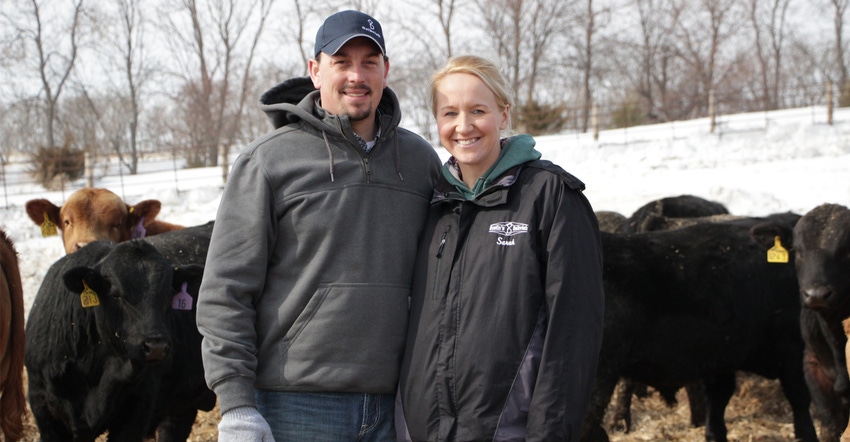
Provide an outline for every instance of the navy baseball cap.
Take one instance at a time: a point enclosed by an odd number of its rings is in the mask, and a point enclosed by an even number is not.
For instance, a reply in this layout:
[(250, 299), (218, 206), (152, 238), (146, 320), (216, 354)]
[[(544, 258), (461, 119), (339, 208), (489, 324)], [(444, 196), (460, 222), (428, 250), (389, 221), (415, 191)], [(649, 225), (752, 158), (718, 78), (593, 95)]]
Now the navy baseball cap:
[(364, 13), (353, 10), (346, 10), (334, 14), (328, 17), (318, 31), (316, 36), (314, 56), (318, 56), (320, 52), (333, 55), (347, 42), (356, 37), (368, 37), (376, 43), (385, 57), (386, 49), (381, 25), (376, 19)]

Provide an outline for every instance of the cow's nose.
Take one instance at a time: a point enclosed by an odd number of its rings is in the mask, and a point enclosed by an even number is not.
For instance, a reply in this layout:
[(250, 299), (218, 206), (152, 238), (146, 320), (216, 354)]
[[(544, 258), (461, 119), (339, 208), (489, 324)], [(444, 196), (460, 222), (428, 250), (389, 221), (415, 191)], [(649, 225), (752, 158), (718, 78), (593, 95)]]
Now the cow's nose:
[(149, 339), (142, 343), (142, 347), (146, 362), (157, 362), (163, 360), (167, 354), (169, 349), (169, 345), (163, 338), (152, 338), (154, 339)]
[(78, 251), (83, 247), (90, 243), (88, 242), (78, 242), (74, 243), (74, 251)]
[(803, 291), (804, 297), (804, 301), (807, 307), (815, 309), (820, 308), (825, 308), (831, 299), (833, 292), (832, 287), (821, 285), (805, 288)]

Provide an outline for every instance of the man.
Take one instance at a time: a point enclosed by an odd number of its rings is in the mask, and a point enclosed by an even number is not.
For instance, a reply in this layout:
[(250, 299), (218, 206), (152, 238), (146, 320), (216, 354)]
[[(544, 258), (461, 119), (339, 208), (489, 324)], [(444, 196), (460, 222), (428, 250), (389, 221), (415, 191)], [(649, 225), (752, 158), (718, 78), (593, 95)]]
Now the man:
[(386, 84), (389, 67), (383, 32), (377, 20), (363, 13), (349, 10), (330, 15), (318, 30), (309, 78), (291, 78), (263, 94), (259, 102), (276, 129), (255, 141), (235, 161), (220, 203), (198, 302), (198, 326), (204, 337), (203, 354), (207, 383), (218, 394), (222, 415), (219, 430), (219, 441), (254, 440), (303, 441), (394, 440), (393, 407), (406, 330), (411, 280), (418, 236), (423, 226), (440, 163), (434, 149), (420, 137), (400, 127), (399, 101)]

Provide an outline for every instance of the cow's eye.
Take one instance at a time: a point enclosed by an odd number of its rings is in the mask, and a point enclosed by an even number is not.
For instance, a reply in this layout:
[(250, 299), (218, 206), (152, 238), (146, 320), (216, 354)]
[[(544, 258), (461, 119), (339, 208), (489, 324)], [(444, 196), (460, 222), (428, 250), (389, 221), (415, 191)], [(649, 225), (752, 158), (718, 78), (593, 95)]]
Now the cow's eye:
[(67, 220), (64, 220), (64, 224), (65, 226), (69, 226), (71, 223), (69, 219), (65, 219)]

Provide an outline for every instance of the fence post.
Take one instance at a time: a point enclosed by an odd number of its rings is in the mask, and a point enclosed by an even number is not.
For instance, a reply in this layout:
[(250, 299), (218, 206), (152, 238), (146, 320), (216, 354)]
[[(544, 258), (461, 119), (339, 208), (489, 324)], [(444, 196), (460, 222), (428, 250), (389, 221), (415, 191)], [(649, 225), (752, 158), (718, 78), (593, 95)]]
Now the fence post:
[(593, 137), (594, 141), (598, 141), (599, 135), (598, 107), (597, 103), (592, 103), (591, 115), (593, 131)]
[(94, 163), (91, 152), (87, 149), (84, 154), (84, 163), (85, 177), (86, 187), (90, 188), (94, 187)]
[(833, 83), (828, 79), (826, 86), (826, 91), (827, 113), (827, 123), (832, 126), (833, 122)]
[(6, 176), (6, 172), (5, 168), (6, 162), (5, 157), (0, 160), (0, 175), (2, 175), (5, 205), (6, 209), (9, 207), (8, 196), (7, 183)]
[(716, 128), (715, 107), (715, 98), (714, 91), (713, 89), (709, 91), (709, 109), (708, 109), (710, 121), (710, 133), (714, 133)]
[(219, 154), (221, 158), (221, 173), (222, 183), (226, 184), (227, 180), (228, 172), (229, 168), (228, 159), (228, 150), (223, 143), (219, 147)]

